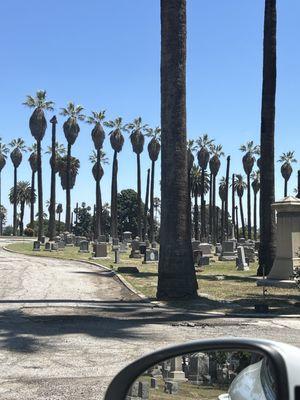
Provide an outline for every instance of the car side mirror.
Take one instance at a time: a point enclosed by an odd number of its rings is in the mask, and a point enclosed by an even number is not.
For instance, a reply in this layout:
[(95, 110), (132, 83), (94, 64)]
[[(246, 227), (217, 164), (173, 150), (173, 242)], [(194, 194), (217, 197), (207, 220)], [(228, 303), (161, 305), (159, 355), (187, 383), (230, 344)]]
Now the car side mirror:
[(182, 399), (189, 400), (193, 399), (202, 400), (276, 400), (289, 399), (289, 393), (286, 364), (284, 358), (275, 343), (259, 340), (233, 339), (212, 340), (196, 341), (160, 350), (141, 358), (124, 368), (113, 380), (106, 391), (105, 400), (149, 400)]

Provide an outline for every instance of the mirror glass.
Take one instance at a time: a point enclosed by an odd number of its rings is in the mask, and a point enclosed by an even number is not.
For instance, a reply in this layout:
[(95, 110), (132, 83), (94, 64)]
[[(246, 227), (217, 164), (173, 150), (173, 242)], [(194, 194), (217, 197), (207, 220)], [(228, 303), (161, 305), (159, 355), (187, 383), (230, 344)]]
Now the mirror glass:
[(194, 399), (203, 400), (278, 400), (276, 384), (273, 367), (269, 359), (257, 353), (242, 350), (236, 351), (225, 351), (220, 350), (215, 351), (191, 353), (168, 359), (150, 368), (137, 378), (127, 394), (126, 400), (161, 400), (165, 399), (184, 400)]

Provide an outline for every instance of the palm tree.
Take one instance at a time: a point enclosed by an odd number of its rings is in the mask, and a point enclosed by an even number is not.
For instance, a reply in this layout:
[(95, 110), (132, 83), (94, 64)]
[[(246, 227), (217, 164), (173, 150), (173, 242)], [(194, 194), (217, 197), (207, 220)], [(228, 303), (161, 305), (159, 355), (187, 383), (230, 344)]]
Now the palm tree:
[(10, 154), (11, 160), (14, 166), (14, 187), (13, 194), (14, 192), (13, 211), (13, 235), (16, 236), (17, 232), (17, 169), (21, 163), (22, 161), (22, 152), (27, 150), (26, 149), (25, 143), (22, 138), (12, 140), (9, 144), (9, 146), (13, 149)]
[(137, 186), (138, 208), (138, 228), (139, 236), (142, 237), (142, 210), (141, 187), (141, 173), (140, 160), (140, 156), (143, 151), (144, 143), (145, 139), (143, 134), (146, 130), (148, 126), (147, 124), (143, 124), (141, 117), (138, 117), (133, 120), (133, 122), (126, 125), (126, 127), (130, 132), (130, 138), (132, 146), (133, 152), (136, 153), (137, 159)]
[(200, 168), (195, 165), (194, 165), (191, 170), (190, 175), (190, 184), (191, 194), (194, 198), (194, 214), (193, 212), (194, 218), (193, 217), (194, 227), (194, 236), (196, 240), (199, 240), (199, 217), (198, 200), (198, 196), (201, 194), (202, 190), (202, 179), (201, 172)]
[[(10, 189), (9, 195), (9, 199), (12, 204), (20, 204), (20, 216), (19, 220), (20, 236), (24, 235), (23, 234), (23, 230), (24, 226), (23, 222), (24, 216), (25, 204), (30, 204), (31, 200), (31, 190), (30, 183), (26, 181), (19, 181), (16, 186), (16, 190), (15, 191), (15, 186)], [(36, 199), (35, 192), (34, 194), (34, 195)]]
[(33, 230), (34, 226), (34, 214), (35, 194), (35, 175), (38, 169), (37, 154), (37, 144), (33, 143), (31, 147), (27, 148), (31, 153), (28, 160), (30, 164), (32, 174), (31, 177), (31, 193), (30, 212), (30, 226)]
[(78, 136), (80, 129), (78, 122), (78, 120), (82, 122), (85, 118), (85, 116), (82, 112), (84, 108), (80, 105), (76, 105), (72, 102), (69, 102), (66, 108), (61, 108), (60, 114), (64, 116), (68, 117), (63, 126), (63, 130), (68, 144), (67, 147), (67, 165), (66, 172), (67, 170), (66, 181), (66, 220), (65, 218), (66, 231), (70, 231), (71, 223), (71, 160), (71, 148), (74, 144)]
[(221, 242), (224, 236), (224, 232), (225, 214), (225, 210), (226, 192), (226, 178), (224, 177), (222, 177), (219, 182), (219, 196), (221, 200)]
[(239, 198), (240, 214), (241, 218), (242, 230), (244, 239), (245, 237), (245, 223), (244, 219), (243, 206), (242, 199), (244, 192), (245, 188), (247, 188), (247, 185), (243, 178), (244, 177), (240, 174), (237, 174), (235, 177), (235, 183), (234, 181), (235, 189)]
[(260, 169), (261, 175), (260, 204), (260, 238), (259, 261), (258, 275), (263, 275), (263, 269), (267, 275), (272, 267), (276, 252), (275, 235), (275, 214), (271, 206), (275, 201), (274, 188), (274, 139), (275, 117), (276, 74), (276, 27), (277, 23), (276, 8), (276, 0), (265, 0), (264, 32), (263, 59), (263, 77), (262, 98), (261, 121), (261, 141), (260, 145), (261, 153), (261, 164)]
[[(102, 198), (101, 193), (100, 182), (104, 174), (104, 171), (101, 164), (108, 164), (108, 159), (105, 153), (101, 150), (93, 151), (89, 159), (93, 165), (92, 170), (93, 176), (96, 182), (96, 216), (95, 233), (95, 237), (98, 241), (100, 239), (99, 235), (103, 232), (101, 230), (102, 224), (101, 225), (102, 212)], [(97, 220), (97, 214), (99, 211), (99, 220)]]
[(63, 208), (61, 203), (58, 203), (56, 210), (56, 212), (58, 215), (58, 234), (60, 234), (61, 224), (61, 213), (63, 212)]
[(49, 240), (53, 240), (56, 235), (55, 211), (56, 199), (56, 162), (57, 164), (56, 155), (56, 131), (57, 119), (55, 115), (51, 118), (50, 122), (52, 125), (52, 133), (51, 142), (52, 140), (51, 149), (51, 187), (50, 194), (49, 217), (49, 230), (48, 228), (49, 236)]
[(251, 192), (250, 177), (255, 161), (255, 155), (259, 154), (259, 146), (255, 145), (253, 141), (250, 141), (240, 147), (240, 151), (245, 152), (245, 154), (242, 159), (243, 163), (243, 167), (247, 177), (247, 211), (248, 231), (248, 239), (252, 239), (251, 230)]
[(209, 163), (210, 153), (210, 147), (214, 141), (214, 139), (209, 139), (208, 135), (206, 134), (205, 134), (197, 140), (197, 144), (199, 149), (197, 154), (199, 166), (200, 166), (202, 175), (202, 180), (201, 203), (201, 240), (203, 240), (206, 235), (206, 226), (205, 197), (205, 193), (203, 189), (204, 185), (205, 170), (207, 169), (208, 161)]
[(191, 170), (194, 164), (194, 160), (195, 158), (193, 153), (195, 152), (197, 148), (194, 140), (189, 139), (188, 141), (187, 139), (187, 163), (188, 183), (188, 207), (187, 211), (189, 219), (189, 226), (190, 238), (192, 234), (192, 225), (191, 216), (192, 212), (191, 197)]
[[(225, 227), (226, 237), (228, 240), (229, 232), (229, 226), (228, 219), (229, 215), (228, 208), (229, 188), (229, 183), (230, 165), (230, 160), (231, 160), (230, 156), (227, 156), (226, 173), (226, 190), (225, 209)], [(223, 241), (223, 238), (222, 239)]]
[(50, 101), (46, 101), (46, 90), (38, 90), (35, 97), (28, 95), (26, 100), (23, 104), (29, 107), (34, 109), (29, 121), (29, 125), (32, 136), (35, 138), (37, 146), (37, 163), (38, 185), (38, 240), (41, 240), (43, 233), (43, 196), (42, 173), (41, 143), (46, 131), (47, 126), (47, 122), (44, 114), (44, 110), (53, 111), (54, 102)]
[(221, 164), (220, 157), (224, 156), (225, 155), (223, 151), (222, 152), (222, 147), (221, 145), (217, 145), (211, 144), (210, 149), (212, 156), (210, 159), (209, 163), (210, 169), (212, 176), (212, 238), (214, 245), (216, 242), (217, 237), (216, 214), (216, 177), (219, 171)]
[[(2, 138), (0, 138), (0, 207), (4, 207), (2, 205), (2, 184), (1, 180), (2, 170), (6, 164), (7, 155), (9, 152), (9, 150), (7, 146), (3, 143), (2, 142)], [(4, 215), (1, 211), (0, 214), (0, 235), (2, 235), (3, 231), (3, 215)]]
[(194, 266), (190, 233), (190, 219), (187, 212), (189, 203), (186, 140), (186, 0), (176, 0), (172, 1), (161, 1), (161, 130), (162, 151), (161, 162), (161, 202), (160, 257), (159, 261), (157, 299), (183, 298), (192, 298), (197, 296), (197, 283)]
[(257, 238), (257, 195), (260, 188), (260, 174), (259, 170), (254, 172), (251, 175), (252, 182), (251, 184), (254, 194), (254, 239), (256, 242)]
[(161, 137), (161, 131), (160, 127), (156, 127), (155, 129), (147, 128), (146, 136), (152, 138), (148, 144), (148, 149), (149, 157), (151, 161), (151, 174), (150, 197), (150, 241), (153, 242), (154, 240), (154, 203), (153, 205), (154, 197), (154, 190), (155, 168), (155, 163), (158, 159), (161, 147), (160, 143)]
[(235, 213), (236, 215), (235, 206), (235, 187), (234, 183), (235, 179), (235, 174), (232, 174), (232, 182), (231, 186), (232, 190), (232, 230), (233, 238), (235, 235), (236, 222)]
[[(103, 162), (105, 153), (101, 151), (105, 137), (105, 133), (102, 124), (104, 120), (105, 116), (105, 111), (101, 111), (97, 112), (92, 111), (92, 115), (87, 118), (86, 123), (93, 125), (93, 128), (91, 134), (94, 145), (96, 151), (95, 155), (93, 152), (93, 164), (94, 162), (93, 175), (95, 170), (98, 175), (94, 176), (96, 183), (96, 207), (95, 230), (95, 237), (98, 241), (102, 229), (101, 225), (102, 211), (100, 181), (104, 173), (101, 164), (101, 159)], [(96, 157), (95, 159), (94, 154)]]
[(294, 156), (294, 151), (288, 151), (287, 153), (283, 153), (280, 157), (278, 161), (282, 163), (281, 170), (282, 177), (284, 178), (284, 197), (288, 196), (287, 195), (287, 190), (288, 180), (289, 180), (293, 170), (291, 164), (297, 162), (297, 161)]
[(114, 239), (118, 237), (118, 229), (117, 206), (117, 184), (118, 166), (118, 162), (117, 155), (122, 149), (124, 142), (124, 137), (122, 134), (122, 132), (126, 131), (126, 125), (123, 124), (121, 116), (113, 120), (104, 123), (105, 126), (112, 128), (111, 132), (109, 133), (110, 137), (110, 142), (114, 152), (112, 171), (111, 194), (111, 235)]

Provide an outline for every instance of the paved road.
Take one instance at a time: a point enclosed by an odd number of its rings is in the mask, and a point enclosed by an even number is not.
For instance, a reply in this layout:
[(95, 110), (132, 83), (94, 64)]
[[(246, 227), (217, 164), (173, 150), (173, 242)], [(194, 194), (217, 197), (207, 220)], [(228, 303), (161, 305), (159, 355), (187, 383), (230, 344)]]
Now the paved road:
[(86, 264), (59, 260), (54, 260), (16, 255), (0, 250), (0, 398), (4, 400), (17, 399), (23, 400), (102, 399), (107, 385), (111, 378), (119, 369), (138, 356), (163, 346), (188, 340), (210, 337), (227, 336), (245, 336), (275, 339), (295, 344), (300, 346), (300, 321), (293, 319), (252, 320), (239, 318), (231, 319), (215, 319), (184, 313), (170, 313), (166, 309), (156, 308), (142, 302), (125, 288), (107, 271)]

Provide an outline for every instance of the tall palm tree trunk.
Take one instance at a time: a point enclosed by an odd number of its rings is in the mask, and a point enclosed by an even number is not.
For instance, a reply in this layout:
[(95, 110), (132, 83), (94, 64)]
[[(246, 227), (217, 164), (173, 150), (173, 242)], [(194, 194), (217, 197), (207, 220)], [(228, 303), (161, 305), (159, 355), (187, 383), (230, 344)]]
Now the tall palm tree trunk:
[(238, 214), (238, 206), (236, 206), (235, 209), (235, 214), (236, 226), (236, 230), (237, 234), (236, 235), (237, 241), (239, 241), (239, 229)]
[(245, 227), (244, 214), (243, 209), (242, 196), (239, 196), (240, 212), (242, 228), (243, 237), (244, 239), (246, 235), (245, 234)]
[(284, 179), (284, 197), (287, 197), (287, 193), (288, 181), (287, 179)]
[(140, 155), (138, 152), (137, 157), (137, 182), (138, 208), (138, 230), (139, 236), (142, 240), (143, 231), (142, 233), (142, 209), (141, 190), (141, 172), (140, 159)]
[(96, 215), (95, 228), (95, 232), (96, 240), (99, 240), (99, 236), (101, 235), (101, 216), (102, 212), (100, 202), (101, 195), (100, 188), (99, 170), (100, 168), (100, 158), (101, 154), (100, 153), (100, 149), (97, 149), (97, 162), (96, 191)]
[(144, 217), (144, 221), (143, 240), (145, 240), (147, 234), (148, 237), (148, 213), (149, 195), (150, 177), (150, 169), (148, 169), (147, 172), (146, 189), (145, 202)]
[(261, 205), (260, 210), (260, 238), (259, 261), (258, 275), (263, 275), (263, 268), (266, 274), (270, 273), (275, 257), (276, 250), (275, 239), (275, 214), (270, 205), (275, 201), (274, 186), (274, 140), (275, 118), (276, 73), (276, 27), (277, 23), (276, 8), (276, 0), (265, 0), (264, 35), (263, 79), (261, 121), (261, 178), (260, 201)]
[(222, 199), (221, 210), (221, 236), (220, 234), (221, 238), (221, 242), (223, 241), (224, 235), (224, 213), (225, 203)]
[(198, 240), (199, 240), (199, 216), (198, 199), (198, 194), (196, 190), (195, 189), (194, 198), (194, 231), (195, 239)]
[(257, 194), (255, 191), (254, 196), (254, 211), (253, 209), (254, 213), (254, 239), (256, 242), (257, 238)]
[(212, 239), (213, 231), (213, 227), (212, 229), (213, 223), (213, 209), (212, 205), (213, 189), (213, 175), (214, 174), (210, 173), (210, 180), (209, 197), (209, 234), (211, 239)]
[(216, 242), (218, 228), (216, 222), (216, 176), (217, 175), (213, 174), (213, 178), (212, 183), (213, 187), (212, 196), (212, 239), (214, 245)]
[(248, 239), (252, 239), (252, 234), (251, 229), (252, 231), (251, 222), (251, 191), (250, 178), (250, 174), (247, 174), (247, 221), (248, 227), (247, 225), (248, 235)]
[(0, 234), (2, 237), (3, 231), (3, 222), (2, 205), (2, 171), (0, 171), (0, 214), (1, 212), (0, 219)]
[(161, 233), (157, 296), (158, 299), (182, 298), (192, 298), (197, 296), (197, 282), (195, 272), (190, 234), (190, 226), (187, 208), (189, 203), (186, 140), (186, 0), (161, 0), (161, 126), (162, 130), (161, 135), (162, 146), (161, 161)]
[(117, 151), (114, 151), (113, 163), (112, 172), (112, 176), (111, 197), (111, 235), (114, 239), (118, 237), (118, 232), (117, 211), (117, 178), (118, 168)]
[(228, 206), (229, 188), (229, 180), (230, 162), (230, 156), (227, 157), (226, 177), (226, 189), (225, 208), (225, 226), (226, 238), (227, 240), (229, 236), (229, 232), (228, 213)]
[(152, 161), (151, 172), (151, 176), (150, 195), (150, 239), (151, 243), (155, 240), (154, 233), (154, 188), (155, 168), (155, 161)]
[(31, 192), (30, 209), (30, 226), (33, 230), (34, 226), (34, 218), (35, 220), (34, 211), (35, 193), (35, 171), (32, 171), (31, 184)]
[(53, 240), (56, 234), (55, 214), (56, 196), (56, 124), (57, 122), (55, 117), (54, 116), (51, 120), (52, 126), (52, 135), (51, 158), (51, 192), (50, 196), (49, 219), (49, 240)]
[(298, 170), (298, 174), (297, 185), (297, 196), (295, 197), (300, 198), (300, 170)]
[(23, 221), (24, 219), (24, 215), (25, 203), (23, 200), (20, 205), (20, 221), (19, 225), (20, 231), (20, 236), (23, 236), (24, 225)]
[(200, 240), (203, 241), (206, 234), (206, 222), (205, 213), (206, 215), (205, 208), (205, 169), (203, 168), (201, 168), (201, 233)]
[(40, 242), (44, 233), (43, 218), (43, 194), (42, 177), (42, 173), (41, 152), (41, 141), (37, 139), (37, 165), (38, 185), (38, 239)]
[(70, 187), (71, 173), (70, 169), (71, 163), (71, 146), (72, 145), (68, 144), (67, 149), (67, 167), (66, 186), (66, 207), (65, 226), (65, 230), (69, 232), (70, 232), (71, 226), (71, 198)]
[(61, 212), (59, 212), (58, 228), (58, 234), (60, 234), (61, 230)]
[(16, 236), (17, 234), (17, 169), (18, 168), (14, 167), (14, 193), (13, 214), (13, 235)]
[(232, 174), (232, 223), (233, 227), (232, 227), (234, 235), (235, 237), (235, 225), (236, 227), (235, 218), (235, 189), (234, 185), (235, 179), (235, 174)]

